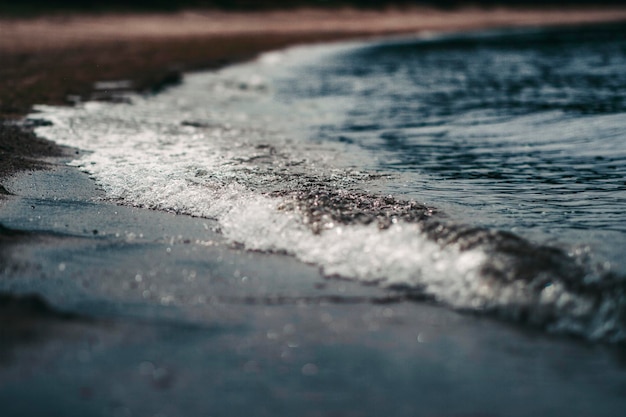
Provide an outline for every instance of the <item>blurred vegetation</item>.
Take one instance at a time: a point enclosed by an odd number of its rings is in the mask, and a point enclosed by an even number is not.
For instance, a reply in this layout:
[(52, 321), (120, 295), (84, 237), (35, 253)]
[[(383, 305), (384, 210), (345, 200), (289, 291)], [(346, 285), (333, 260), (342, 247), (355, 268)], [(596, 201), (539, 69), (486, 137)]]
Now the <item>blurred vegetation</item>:
[(473, 0), (324, 0), (53, 0), (0, 0), (0, 14), (7, 15), (34, 15), (46, 13), (62, 13), (70, 11), (88, 12), (123, 11), (174, 11), (187, 8), (214, 8), (226, 10), (256, 10), (279, 9), (302, 7), (339, 7), (350, 6), (362, 8), (383, 8), (392, 5), (402, 6), (413, 5), (432, 6), (442, 8), (452, 8), (466, 5), (503, 6), (522, 6), (526, 5), (541, 6), (561, 6), (576, 5), (623, 4), (625, 0)]

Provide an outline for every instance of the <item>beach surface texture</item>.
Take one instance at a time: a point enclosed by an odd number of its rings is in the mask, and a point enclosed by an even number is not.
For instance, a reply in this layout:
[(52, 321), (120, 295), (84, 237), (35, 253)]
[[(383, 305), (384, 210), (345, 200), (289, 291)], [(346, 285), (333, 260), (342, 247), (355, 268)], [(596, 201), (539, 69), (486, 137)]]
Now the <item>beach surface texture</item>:
[[(0, 403), (0, 415), (6, 417), (50, 415), (69, 416), (344, 416), (619, 416), (626, 405), (624, 282), (620, 261), (585, 261), (586, 254), (490, 226), (453, 223), (439, 208), (389, 193), (390, 174), (366, 168), (385, 159), (360, 154), (345, 134), (340, 141), (298, 141), (291, 136), (305, 119), (312, 125), (332, 126), (346, 99), (328, 93), (318, 102), (310, 81), (337, 57), (407, 49), (417, 39), (424, 51), (436, 50), (442, 38), (451, 49), (487, 39), (498, 48), (526, 38), (563, 42), (593, 24), (595, 38), (623, 32), (626, 9), (461, 9), (391, 8), (383, 11), (305, 9), (243, 13), (198, 10), (167, 14), (71, 15), (0, 19)], [(610, 138), (620, 137), (622, 104), (618, 96), (593, 127)], [(518, 122), (523, 130), (549, 125), (556, 117), (539, 116)], [(620, 241), (622, 234), (599, 231), (599, 239)], [(572, 130), (588, 131), (587, 114)], [(321, 82), (324, 92), (346, 85)], [(619, 25), (607, 35), (597, 24)], [(542, 32), (546, 28), (570, 27), (570, 32)], [(370, 94), (365, 86), (351, 80), (354, 90)], [(280, 107), (271, 101), (283, 93)]]

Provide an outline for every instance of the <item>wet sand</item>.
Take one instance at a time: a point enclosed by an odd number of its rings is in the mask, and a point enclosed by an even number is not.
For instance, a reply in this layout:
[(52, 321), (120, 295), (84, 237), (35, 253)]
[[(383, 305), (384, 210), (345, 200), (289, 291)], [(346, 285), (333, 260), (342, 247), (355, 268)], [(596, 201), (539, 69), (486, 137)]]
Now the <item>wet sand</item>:
[(0, 281), (0, 401), (3, 416), (120, 416), (275, 415), (426, 416), (620, 416), (625, 405), (626, 365), (621, 347), (596, 345), (506, 324), (491, 319), (458, 313), (400, 292), (325, 277), (315, 268), (286, 255), (248, 252), (223, 240), (211, 220), (121, 206), (97, 200), (101, 193), (86, 175), (57, 161), (52, 169), (13, 177), (6, 187), (21, 194), (4, 202), (3, 221), (14, 243), (3, 247), (5, 260)]
[[(177, 15), (81, 16), (0, 22), (0, 71), (0, 115), (13, 123), (0, 129), (1, 184), (6, 195), (0, 203), (0, 405), (3, 416), (44, 415), (83, 416), (307, 415), (488, 416), (544, 415), (561, 416), (619, 416), (626, 405), (626, 364), (620, 347), (595, 345), (454, 312), (406, 294), (324, 277), (316, 268), (283, 255), (248, 252), (225, 241), (210, 220), (119, 206), (99, 200), (102, 195), (87, 176), (63, 164), (81, 151), (61, 148), (35, 138), (18, 120), (36, 103), (66, 104), (91, 98), (115, 100), (119, 90), (153, 91), (180, 80), (180, 71), (210, 68), (252, 57), (259, 52), (297, 43), (430, 30), (455, 30), (516, 25), (575, 24), (626, 19), (626, 9), (570, 12), (489, 11), (439, 12), (414, 9), (384, 13), (304, 11), (261, 14), (184, 13)], [(125, 80), (121, 88), (94, 88), (95, 82)]]

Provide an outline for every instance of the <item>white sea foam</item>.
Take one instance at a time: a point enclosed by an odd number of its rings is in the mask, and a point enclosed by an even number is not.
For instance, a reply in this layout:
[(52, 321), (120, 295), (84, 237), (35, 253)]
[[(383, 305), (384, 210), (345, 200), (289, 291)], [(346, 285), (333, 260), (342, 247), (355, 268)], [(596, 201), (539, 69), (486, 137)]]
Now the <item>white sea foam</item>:
[[(581, 326), (575, 315), (588, 316), (590, 307), (558, 285), (547, 288), (537, 296), (522, 282), (509, 285), (483, 279), (481, 270), (488, 256), (481, 248), (463, 251), (455, 245), (442, 246), (427, 237), (420, 225), (399, 222), (384, 230), (374, 225), (335, 225), (320, 233), (313, 232), (297, 209), (290, 209), (286, 197), (272, 196), (271, 191), (288, 189), (293, 179), (303, 175), (338, 187), (369, 188), (372, 183), (363, 183), (358, 167), (369, 165), (369, 156), (353, 148), (348, 152), (339, 144), (318, 143), (306, 139), (305, 125), (336, 122), (341, 113), (332, 108), (319, 108), (314, 101), (281, 104), (273, 98), (272, 79), (296, 68), (308, 59), (321, 59), (327, 53), (338, 53), (348, 45), (328, 48), (299, 49), (265, 55), (259, 61), (216, 72), (187, 75), (182, 85), (155, 96), (129, 95), (131, 104), (91, 102), (71, 107), (38, 106), (33, 117), (49, 120), (53, 125), (37, 127), (36, 134), (62, 144), (88, 151), (71, 164), (88, 173), (105, 190), (107, 197), (125, 204), (216, 219), (225, 237), (255, 250), (288, 252), (303, 261), (318, 265), (328, 274), (369, 282), (418, 288), (442, 302), (458, 308), (479, 310), (531, 304), (569, 311), (572, 299), (577, 309), (568, 319)], [(615, 326), (602, 331), (607, 319), (586, 332), (615, 333)], [(555, 326), (569, 326), (565, 320)]]
[[(336, 226), (320, 234), (313, 233), (297, 211), (280, 209), (285, 201), (278, 197), (269, 197), (266, 192), (275, 188), (280, 174), (301, 172), (324, 179), (333, 176), (341, 182), (354, 182), (347, 159), (352, 153), (340, 152), (336, 145), (310, 143), (296, 137), (295, 118), (313, 114), (320, 120), (335, 117), (334, 112), (312, 111), (310, 102), (288, 112), (278, 103), (271, 103), (271, 85), (263, 78), (266, 66), (275, 67), (290, 57), (275, 53), (265, 56), (257, 63), (237, 67), (217, 73), (188, 75), (183, 85), (155, 97), (130, 96), (132, 104), (118, 104), (91, 102), (74, 107), (38, 106), (36, 117), (50, 120), (54, 124), (38, 128), (37, 134), (62, 144), (79, 148), (89, 152), (71, 164), (90, 174), (105, 191), (108, 197), (121, 203), (216, 219), (226, 237), (251, 249), (289, 252), (304, 261), (319, 265), (328, 274), (390, 284), (421, 285), (429, 287), (435, 295), (447, 301), (456, 300), (454, 304), (464, 304), (475, 295), (467, 291), (467, 283), (473, 280), (485, 256), (479, 251), (460, 252), (454, 248), (444, 249), (424, 236), (418, 225), (399, 223), (382, 232), (374, 225)], [(266, 154), (266, 145), (282, 155), (280, 160), (265, 165), (249, 163)], [(302, 58), (303, 52), (297, 50), (290, 53)]]

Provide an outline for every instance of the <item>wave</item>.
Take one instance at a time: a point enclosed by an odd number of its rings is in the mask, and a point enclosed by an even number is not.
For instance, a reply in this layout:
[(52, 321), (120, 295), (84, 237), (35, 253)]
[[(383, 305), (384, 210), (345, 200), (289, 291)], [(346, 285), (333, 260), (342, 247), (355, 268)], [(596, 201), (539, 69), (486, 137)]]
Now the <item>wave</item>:
[(372, 156), (346, 144), (309, 141), (300, 121), (332, 123), (337, 113), (331, 108), (317, 109), (314, 101), (280, 103), (273, 99), (272, 79), (306, 61), (356, 46), (352, 44), (329, 47), (299, 48), (263, 56), (259, 61), (214, 72), (187, 75), (182, 85), (155, 96), (128, 95), (128, 103), (89, 102), (72, 107), (39, 106), (30, 118), (45, 119), (52, 124), (36, 127), (37, 135), (88, 152), (70, 164), (89, 174), (105, 191), (108, 199), (129, 205), (215, 219), (225, 237), (252, 250), (291, 254), (304, 262), (318, 265), (325, 275), (374, 283), (465, 311), (494, 315), (509, 320), (526, 323), (554, 332), (571, 334), (594, 340), (620, 343), (626, 341), (626, 280), (595, 261), (584, 249), (538, 245), (511, 233), (459, 223), (431, 206), (380, 193), (391, 174), (368, 170)]

